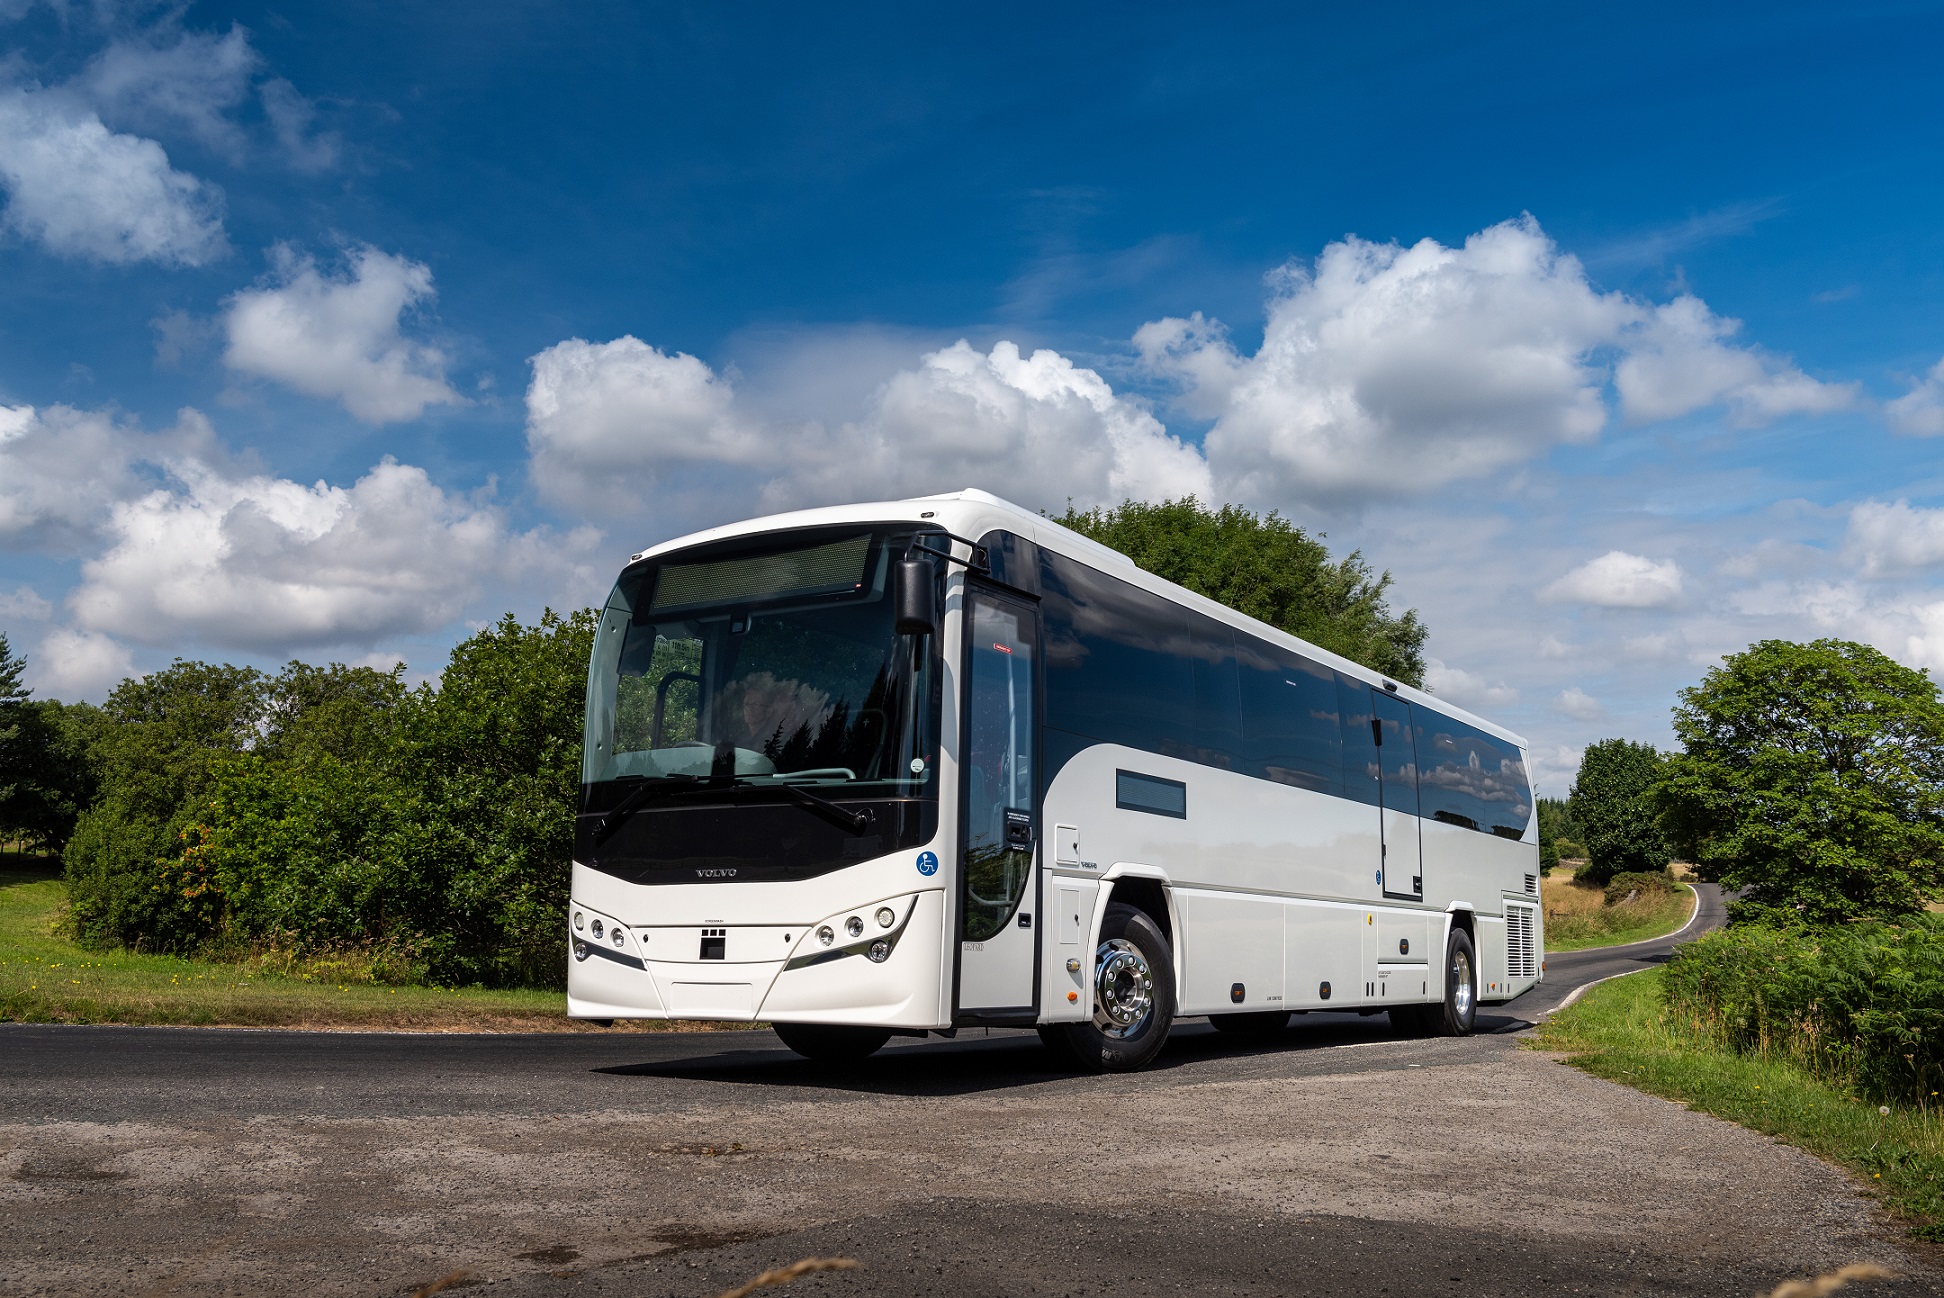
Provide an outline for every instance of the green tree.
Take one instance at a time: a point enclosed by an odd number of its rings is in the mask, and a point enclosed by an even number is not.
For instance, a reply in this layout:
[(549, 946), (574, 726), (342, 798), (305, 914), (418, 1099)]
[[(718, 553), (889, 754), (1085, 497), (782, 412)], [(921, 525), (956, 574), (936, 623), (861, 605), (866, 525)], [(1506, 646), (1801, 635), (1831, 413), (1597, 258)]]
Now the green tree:
[(193, 946), (204, 938), (219, 906), (205, 879), (182, 877), (178, 868), (185, 832), (197, 821), (200, 799), (222, 763), (254, 745), (262, 715), (264, 679), (255, 669), (178, 660), (167, 669), (124, 682), (111, 693), (92, 753), (102, 786), (99, 800), (81, 814), (63, 852), (74, 926), (83, 939), (171, 950)]
[(1394, 616), (1384, 598), (1392, 579), (1388, 572), (1374, 575), (1359, 551), (1333, 562), (1323, 544), (1273, 511), (1261, 516), (1233, 504), (1215, 510), (1190, 497), (1158, 504), (1128, 501), (1114, 508), (1077, 511), (1071, 507), (1055, 521), (1130, 557), (1141, 568), (1407, 684), (1422, 686), (1427, 631), (1414, 609)]
[(1803, 644), (1771, 639), (1729, 657), (1681, 695), (1673, 720), (1684, 750), (1670, 759), (1656, 794), (1665, 823), (1675, 842), (1706, 876), (1746, 892), (1736, 907), (1736, 918), (1818, 924), (1915, 914), (1944, 891), (1944, 705), (1926, 672), (1905, 668), (1870, 646), (1833, 639)]
[(1577, 830), (1571, 815), (1568, 802), (1564, 799), (1541, 797), (1536, 801), (1542, 872), (1548, 873), (1559, 864), (1562, 842), (1573, 847)]
[(1653, 794), (1663, 761), (1653, 745), (1615, 738), (1598, 741), (1586, 749), (1567, 806), (1589, 857), (1582, 878), (1603, 885), (1617, 873), (1664, 871), (1671, 856), (1659, 824)]
[(0, 836), (20, 833), (21, 808), (38, 755), (33, 735), (22, 726), (31, 691), (20, 684), (26, 661), (14, 654), (4, 633), (0, 633)]

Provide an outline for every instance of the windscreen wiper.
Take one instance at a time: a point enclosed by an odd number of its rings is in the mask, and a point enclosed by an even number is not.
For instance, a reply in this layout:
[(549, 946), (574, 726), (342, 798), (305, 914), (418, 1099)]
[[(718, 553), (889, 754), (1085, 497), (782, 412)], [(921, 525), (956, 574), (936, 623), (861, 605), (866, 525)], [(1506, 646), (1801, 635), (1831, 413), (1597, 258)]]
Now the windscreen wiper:
[(591, 835), (591, 846), (598, 846), (612, 836), (643, 803), (651, 792), (661, 786), (658, 781), (669, 781), (685, 784), (698, 782), (700, 777), (687, 774), (670, 774), (640, 781), (618, 804), (608, 810), (596, 824)]
[(810, 792), (800, 784), (790, 783), (780, 783), (775, 786), (783, 791), (799, 805), (812, 812), (821, 815), (856, 835), (862, 835), (873, 822), (873, 816), (867, 812), (853, 812), (835, 803)]

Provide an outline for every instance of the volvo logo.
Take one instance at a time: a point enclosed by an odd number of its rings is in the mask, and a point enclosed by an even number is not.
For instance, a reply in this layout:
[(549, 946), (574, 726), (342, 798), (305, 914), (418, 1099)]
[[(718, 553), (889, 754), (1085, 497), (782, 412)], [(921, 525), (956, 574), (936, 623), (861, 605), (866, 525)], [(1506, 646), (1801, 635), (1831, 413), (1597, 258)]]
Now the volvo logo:
[(699, 878), (734, 878), (738, 872), (736, 868), (700, 868), (695, 871)]

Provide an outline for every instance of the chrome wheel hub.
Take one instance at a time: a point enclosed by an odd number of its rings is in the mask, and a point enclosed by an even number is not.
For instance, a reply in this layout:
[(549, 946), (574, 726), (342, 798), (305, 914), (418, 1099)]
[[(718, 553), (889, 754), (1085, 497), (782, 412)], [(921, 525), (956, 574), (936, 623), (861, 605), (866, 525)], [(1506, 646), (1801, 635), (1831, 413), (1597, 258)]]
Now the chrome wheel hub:
[(1463, 950), (1453, 952), (1450, 973), (1454, 988), (1453, 1005), (1460, 1021), (1468, 1021), (1473, 1011), (1475, 989), (1470, 959)]
[(1095, 1027), (1109, 1037), (1124, 1038), (1137, 1032), (1149, 1018), (1153, 1007), (1153, 977), (1151, 968), (1139, 948), (1125, 938), (1114, 938), (1102, 943), (1097, 950), (1094, 1007)]

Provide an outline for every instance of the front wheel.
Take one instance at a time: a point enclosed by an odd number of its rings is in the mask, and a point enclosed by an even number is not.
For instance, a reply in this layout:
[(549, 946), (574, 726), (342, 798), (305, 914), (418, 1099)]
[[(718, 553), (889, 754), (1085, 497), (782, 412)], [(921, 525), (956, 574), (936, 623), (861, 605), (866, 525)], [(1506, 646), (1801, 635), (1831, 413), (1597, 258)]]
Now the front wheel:
[(849, 1063), (863, 1060), (884, 1046), (892, 1035), (889, 1029), (832, 1025), (778, 1023), (773, 1027), (785, 1046), (801, 1056), (822, 1063)]
[(1424, 1007), (1430, 1030), (1435, 1035), (1456, 1037), (1469, 1035), (1474, 1031), (1477, 1003), (1477, 978), (1475, 949), (1470, 937), (1465, 931), (1454, 926), (1448, 941), (1445, 976), (1445, 995), (1443, 1004)]
[(1066, 1055), (1081, 1068), (1096, 1072), (1133, 1072), (1147, 1065), (1161, 1050), (1174, 1020), (1176, 997), (1171, 951), (1160, 929), (1146, 914), (1126, 904), (1112, 903), (1104, 915), (1095, 959), (1093, 1016), (1091, 1022), (1050, 1025), (1041, 1031), (1043, 1037), (1064, 1042)]

